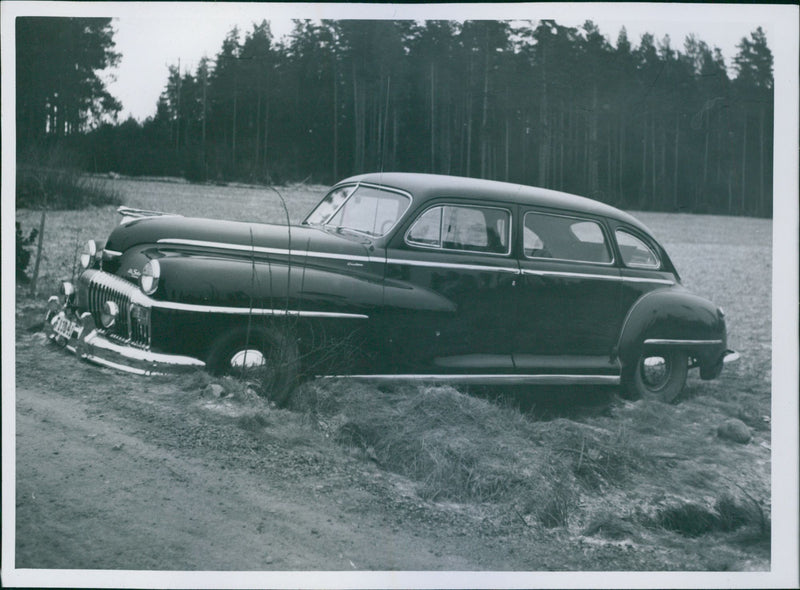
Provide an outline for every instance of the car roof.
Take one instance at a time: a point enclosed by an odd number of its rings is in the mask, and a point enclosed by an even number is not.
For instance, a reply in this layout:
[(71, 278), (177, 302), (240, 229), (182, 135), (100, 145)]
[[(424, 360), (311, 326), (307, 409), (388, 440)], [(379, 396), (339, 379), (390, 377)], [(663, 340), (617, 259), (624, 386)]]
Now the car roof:
[(337, 184), (364, 182), (404, 190), (410, 193), (418, 203), (437, 197), (454, 196), (502, 201), (607, 217), (629, 224), (643, 231), (652, 237), (652, 232), (642, 223), (633, 216), (614, 207), (592, 199), (554, 190), (498, 181), (464, 177), (419, 173), (381, 172), (358, 175), (346, 179)]

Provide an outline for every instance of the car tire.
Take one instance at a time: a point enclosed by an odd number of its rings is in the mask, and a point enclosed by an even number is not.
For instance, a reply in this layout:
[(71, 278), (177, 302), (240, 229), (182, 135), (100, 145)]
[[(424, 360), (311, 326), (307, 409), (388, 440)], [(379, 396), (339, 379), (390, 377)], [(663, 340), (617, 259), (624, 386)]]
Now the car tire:
[(642, 353), (634, 366), (629, 369), (623, 379), (623, 385), (627, 397), (635, 399), (656, 399), (665, 403), (671, 403), (680, 395), (684, 388), (688, 371), (688, 357), (685, 352), (678, 350), (662, 350), (654, 352)]
[(296, 340), (288, 329), (258, 326), (249, 328), (243, 327), (233, 329), (223, 334), (213, 342), (208, 351), (206, 363), (208, 371), (217, 375), (229, 375), (246, 377), (259, 382), (262, 393), (280, 405), (285, 403), (298, 382), (299, 351)]

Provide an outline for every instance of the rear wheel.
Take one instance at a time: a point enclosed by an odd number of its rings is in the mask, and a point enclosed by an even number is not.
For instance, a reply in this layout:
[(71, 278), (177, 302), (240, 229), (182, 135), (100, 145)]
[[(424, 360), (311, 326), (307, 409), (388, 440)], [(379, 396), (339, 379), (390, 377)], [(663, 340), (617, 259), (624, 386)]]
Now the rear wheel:
[(299, 356), (296, 340), (291, 336), (290, 331), (277, 328), (259, 327), (257, 328), (236, 328), (225, 333), (212, 343), (207, 356), (207, 367), (210, 372), (217, 375), (224, 374), (248, 378), (259, 382), (261, 391), (271, 399), (280, 404), (285, 402), (297, 383)]
[(678, 397), (684, 388), (688, 371), (688, 357), (685, 352), (677, 350), (662, 350), (662, 351), (642, 353), (636, 364), (625, 377), (624, 384), (627, 393), (634, 398), (658, 399), (663, 402), (670, 403)]

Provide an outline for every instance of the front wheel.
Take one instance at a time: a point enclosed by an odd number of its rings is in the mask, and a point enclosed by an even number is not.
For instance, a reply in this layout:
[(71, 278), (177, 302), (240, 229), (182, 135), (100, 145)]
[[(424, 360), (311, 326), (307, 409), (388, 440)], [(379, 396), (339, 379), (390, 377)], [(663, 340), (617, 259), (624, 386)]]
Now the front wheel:
[(278, 328), (259, 327), (250, 329), (238, 328), (229, 331), (217, 338), (210, 347), (207, 357), (207, 369), (214, 374), (227, 374), (250, 378), (258, 381), (264, 394), (279, 404), (283, 404), (297, 383), (299, 359), (297, 343), (289, 331)]
[(680, 394), (684, 388), (688, 371), (688, 357), (685, 352), (678, 350), (662, 350), (662, 351), (642, 353), (635, 365), (624, 378), (624, 386), (628, 394), (634, 398), (657, 399), (666, 403), (674, 401)]

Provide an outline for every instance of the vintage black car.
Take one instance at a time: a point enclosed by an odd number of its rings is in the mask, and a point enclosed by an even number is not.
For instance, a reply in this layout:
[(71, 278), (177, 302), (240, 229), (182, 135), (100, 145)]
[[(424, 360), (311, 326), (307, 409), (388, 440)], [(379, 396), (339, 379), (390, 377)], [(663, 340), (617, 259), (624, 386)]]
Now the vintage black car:
[(555, 191), (492, 181), (424, 174), (376, 173), (347, 178), (334, 186), (298, 227), (200, 219), (120, 207), (123, 218), (104, 244), (89, 241), (80, 259), (84, 270), (75, 284), (64, 282), (60, 296), (51, 297), (45, 325), (50, 337), (90, 361), (144, 375), (192, 366), (222, 372), (255, 366), (271, 373), (274, 391), (289, 391), (300, 376), (344, 375), (374, 380), (417, 380), (475, 384), (622, 384), (626, 392), (671, 401), (683, 390), (688, 369), (698, 367), (702, 379), (714, 379), (736, 354), (727, 349), (724, 311), (685, 289), (669, 257), (648, 229), (632, 216), (600, 202)]

